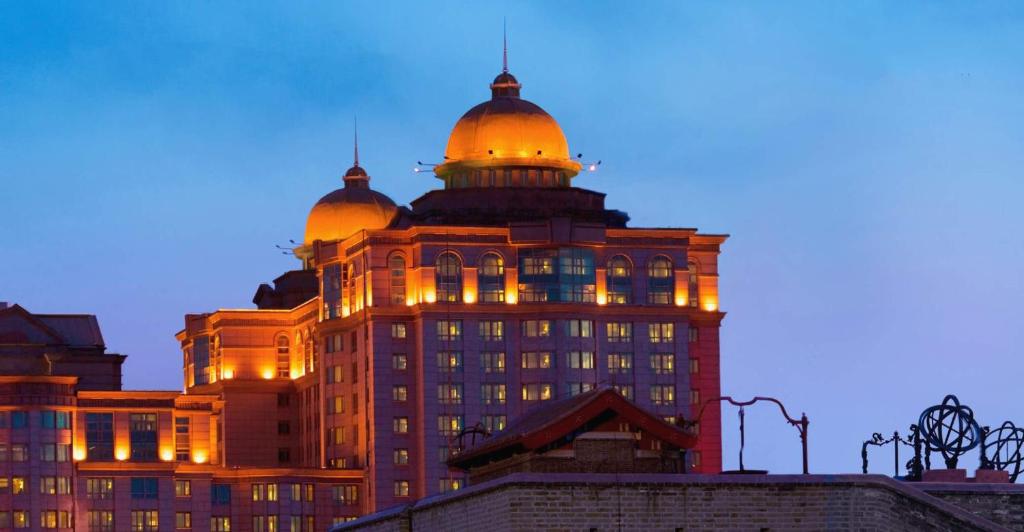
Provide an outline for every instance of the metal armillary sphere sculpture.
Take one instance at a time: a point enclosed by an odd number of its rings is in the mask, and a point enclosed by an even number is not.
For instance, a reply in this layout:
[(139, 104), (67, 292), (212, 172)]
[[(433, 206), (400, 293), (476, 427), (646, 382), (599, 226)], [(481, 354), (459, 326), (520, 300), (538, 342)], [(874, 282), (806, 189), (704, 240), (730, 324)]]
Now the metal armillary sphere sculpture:
[(974, 417), (972, 409), (960, 403), (957, 397), (953, 395), (947, 395), (941, 404), (930, 407), (923, 411), (920, 417), (918, 425), (922, 439), (926, 445), (926, 451), (938, 451), (944, 458), (947, 468), (956, 469), (958, 458), (978, 446), (981, 442), (981, 430)]
[(1000, 427), (985, 434), (981, 448), (981, 468), (986, 469), (993, 469), (1009, 472), (1009, 482), (1014, 483), (1021, 472), (1022, 464), (1024, 460), (1024, 428), (1017, 427), (1010, 421), (1006, 421)]

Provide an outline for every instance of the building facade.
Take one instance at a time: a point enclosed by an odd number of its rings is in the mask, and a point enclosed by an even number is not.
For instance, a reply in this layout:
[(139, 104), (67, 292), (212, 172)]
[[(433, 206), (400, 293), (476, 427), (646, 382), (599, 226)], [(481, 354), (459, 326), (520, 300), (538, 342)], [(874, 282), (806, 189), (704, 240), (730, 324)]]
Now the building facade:
[[(719, 328), (724, 314), (718, 307), (717, 258), (726, 235), (701, 234), (694, 228), (629, 228), (627, 214), (605, 207), (605, 194), (572, 186), (585, 164), (572, 156), (559, 124), (539, 107), (521, 98), (519, 82), (506, 69), (491, 84), (492, 97), (461, 116), (450, 136), (442, 163), (432, 169), (442, 186), (401, 207), (369, 186), (370, 178), (358, 162), (344, 174), (344, 186), (320, 198), (308, 216), (304, 241), (293, 250), (301, 266), (256, 289), (254, 307), (188, 315), (177, 337), (183, 350), (183, 391), (122, 391), (120, 355), (106, 353), (94, 316), (33, 315), (18, 306), (0, 309), (0, 529), (310, 531), (467, 484), (466, 473), (448, 468), (448, 460), (463, 447), (463, 430), (489, 437), (536, 408), (604, 386), (670, 423), (695, 420), (705, 400), (719, 396)], [(718, 472), (721, 467), (720, 411), (715, 401), (708, 402), (680, 467), (689, 472)]]
[[(257, 290), (254, 310), (224, 310), (186, 317), (186, 328), (178, 336), (184, 350), (186, 393), (213, 394), (225, 398), (225, 448), (248, 446), (245, 465), (306, 467), (357, 472), (363, 476), (369, 512), (466, 485), (465, 475), (448, 469), (445, 461), (460, 447), (458, 435), (470, 426), (492, 434), (543, 402), (579, 394), (604, 383), (667, 421), (694, 420), (704, 400), (719, 396), (719, 326), (724, 315), (718, 303), (717, 260), (725, 235), (703, 234), (692, 228), (629, 228), (627, 214), (604, 207), (605, 194), (572, 186), (584, 163), (572, 157), (559, 124), (538, 106), (520, 97), (520, 83), (505, 69), (491, 85), (492, 98), (468, 110), (452, 130), (443, 161), (432, 170), (443, 185), (402, 207), (370, 187), (370, 177), (357, 161), (345, 174), (343, 187), (324, 196), (308, 215), (304, 242), (294, 250), (303, 267)], [(689, 472), (717, 472), (721, 469), (720, 413), (716, 402), (708, 405), (697, 427), (697, 444), (687, 457)], [(246, 431), (270, 435), (283, 423), (290, 424), (290, 438), (247, 438)], [(291, 393), (292, 409), (274, 409), (277, 396)]]

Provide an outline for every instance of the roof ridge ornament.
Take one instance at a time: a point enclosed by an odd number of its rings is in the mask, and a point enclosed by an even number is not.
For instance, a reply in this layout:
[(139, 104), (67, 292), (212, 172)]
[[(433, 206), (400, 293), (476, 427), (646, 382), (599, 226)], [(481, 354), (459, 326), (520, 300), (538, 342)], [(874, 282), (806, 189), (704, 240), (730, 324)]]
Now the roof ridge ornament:
[(354, 150), (353, 154), (354, 158), (354, 165), (345, 172), (343, 179), (346, 188), (351, 186), (354, 187), (368, 188), (369, 177), (367, 173), (359, 164), (358, 131), (358, 125), (357, 118), (355, 115), (353, 128), (354, 138)]

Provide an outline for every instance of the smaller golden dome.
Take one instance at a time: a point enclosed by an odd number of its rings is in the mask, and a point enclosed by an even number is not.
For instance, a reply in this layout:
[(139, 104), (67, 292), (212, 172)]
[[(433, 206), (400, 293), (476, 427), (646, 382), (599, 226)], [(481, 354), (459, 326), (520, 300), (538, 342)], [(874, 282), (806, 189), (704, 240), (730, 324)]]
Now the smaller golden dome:
[(369, 189), (369, 178), (364, 170), (358, 164), (347, 171), (344, 179), (345, 186), (326, 195), (318, 201), (311, 211), (307, 219), (304, 242), (307, 246), (316, 240), (328, 241), (346, 239), (361, 230), (383, 229), (389, 226), (398, 211), (396, 204), (387, 195)]

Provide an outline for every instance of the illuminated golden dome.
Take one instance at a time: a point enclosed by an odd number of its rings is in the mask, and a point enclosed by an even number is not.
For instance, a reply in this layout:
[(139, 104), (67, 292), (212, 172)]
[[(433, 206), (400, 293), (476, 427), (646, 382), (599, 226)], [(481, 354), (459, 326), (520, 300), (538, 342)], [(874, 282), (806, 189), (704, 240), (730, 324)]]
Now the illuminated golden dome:
[(446, 149), (444, 163), (435, 167), (435, 174), (449, 183), (448, 177), (465, 178), (463, 186), (486, 186), (489, 182), (481, 171), (495, 169), (535, 169), (562, 178), (557, 181), (567, 186), (568, 180), (580, 171), (582, 165), (571, 159), (565, 135), (556, 120), (538, 106), (519, 97), (521, 86), (513, 75), (504, 70), (491, 84), (492, 98), (472, 108), (459, 119), (452, 131)]
[(361, 230), (381, 229), (387, 227), (395, 217), (398, 209), (395, 203), (385, 195), (369, 189), (369, 178), (364, 170), (358, 166), (358, 159), (356, 165), (347, 171), (344, 178), (345, 186), (326, 195), (317, 202), (308, 216), (305, 233), (304, 242), (307, 246), (316, 240), (328, 241), (344, 239)]

